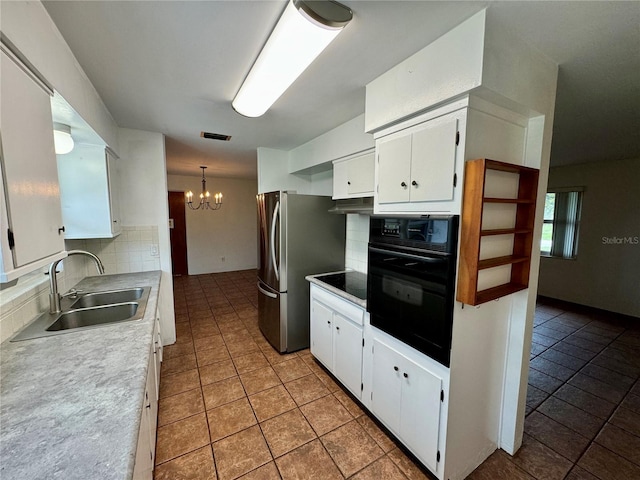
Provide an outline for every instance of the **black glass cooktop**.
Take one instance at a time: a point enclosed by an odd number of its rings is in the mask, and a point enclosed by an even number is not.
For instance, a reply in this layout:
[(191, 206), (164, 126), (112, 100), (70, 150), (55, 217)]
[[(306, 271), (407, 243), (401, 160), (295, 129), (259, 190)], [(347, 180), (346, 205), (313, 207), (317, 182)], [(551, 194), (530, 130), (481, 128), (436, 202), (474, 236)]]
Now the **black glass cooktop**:
[(324, 275), (316, 277), (319, 280), (347, 293), (363, 300), (366, 300), (367, 296), (367, 276), (360, 272), (350, 271), (348, 272), (344, 272)]

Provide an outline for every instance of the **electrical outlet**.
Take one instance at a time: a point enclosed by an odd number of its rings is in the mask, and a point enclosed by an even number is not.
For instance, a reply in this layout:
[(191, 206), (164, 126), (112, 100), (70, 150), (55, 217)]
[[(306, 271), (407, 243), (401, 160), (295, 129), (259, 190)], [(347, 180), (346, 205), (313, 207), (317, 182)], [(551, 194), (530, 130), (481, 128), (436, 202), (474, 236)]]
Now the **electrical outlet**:
[(158, 246), (156, 245), (151, 245), (151, 256), (158, 256), (159, 252), (158, 251)]

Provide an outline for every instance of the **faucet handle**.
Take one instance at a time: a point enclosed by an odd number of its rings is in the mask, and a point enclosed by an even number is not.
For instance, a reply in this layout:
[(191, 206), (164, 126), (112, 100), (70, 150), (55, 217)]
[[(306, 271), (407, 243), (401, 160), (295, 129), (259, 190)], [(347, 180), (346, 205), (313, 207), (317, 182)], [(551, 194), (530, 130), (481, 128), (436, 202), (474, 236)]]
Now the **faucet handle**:
[(67, 297), (67, 296), (73, 299), (77, 298), (78, 294), (83, 292), (85, 290), (72, 288), (69, 291), (62, 295), (61, 294), (61, 298)]

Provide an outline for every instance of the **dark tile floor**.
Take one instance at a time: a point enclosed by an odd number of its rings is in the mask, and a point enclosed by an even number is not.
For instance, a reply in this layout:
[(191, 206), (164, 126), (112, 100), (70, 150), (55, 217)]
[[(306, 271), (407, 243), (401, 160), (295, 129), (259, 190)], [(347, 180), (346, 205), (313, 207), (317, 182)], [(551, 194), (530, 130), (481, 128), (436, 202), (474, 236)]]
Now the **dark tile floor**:
[(579, 480), (640, 479), (640, 319), (633, 319), (547, 299), (541, 299), (536, 308), (530, 367), (523, 447), (512, 457), (499, 449), (470, 475), (468, 479), (558, 479)]
[[(308, 350), (281, 356), (264, 340), (257, 325), (257, 298), (255, 270), (174, 278), (177, 343), (166, 347), (161, 379), (155, 479), (285, 479), (423, 479), (428, 477), (313, 359)], [(640, 325), (632, 328), (621, 319), (566, 307), (557, 303), (539, 303), (536, 312), (523, 446), (513, 458), (499, 449), (470, 475), (469, 479), (640, 479)]]

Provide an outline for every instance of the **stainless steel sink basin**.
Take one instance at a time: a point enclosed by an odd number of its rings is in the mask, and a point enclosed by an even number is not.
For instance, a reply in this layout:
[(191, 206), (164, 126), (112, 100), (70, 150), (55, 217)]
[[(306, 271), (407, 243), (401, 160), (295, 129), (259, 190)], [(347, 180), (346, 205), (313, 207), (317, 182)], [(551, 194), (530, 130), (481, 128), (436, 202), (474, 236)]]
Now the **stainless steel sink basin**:
[(45, 330), (49, 332), (80, 328), (99, 325), (107, 323), (113, 323), (128, 320), (135, 316), (138, 308), (138, 304), (134, 302), (129, 302), (110, 305), (106, 305), (89, 308), (79, 309), (61, 313), (58, 319)]
[[(44, 313), (13, 337), (12, 342), (68, 333), (105, 326), (122, 322), (128, 322), (143, 319), (151, 287), (140, 287), (136, 288), (88, 293), (75, 300), (65, 311), (55, 314)], [(68, 299), (64, 299), (68, 304)]]
[(88, 293), (78, 298), (71, 306), (72, 309), (84, 308), (128, 302), (136, 301), (141, 298), (144, 292), (144, 288), (139, 287), (137, 288), (125, 289), (100, 292)]

